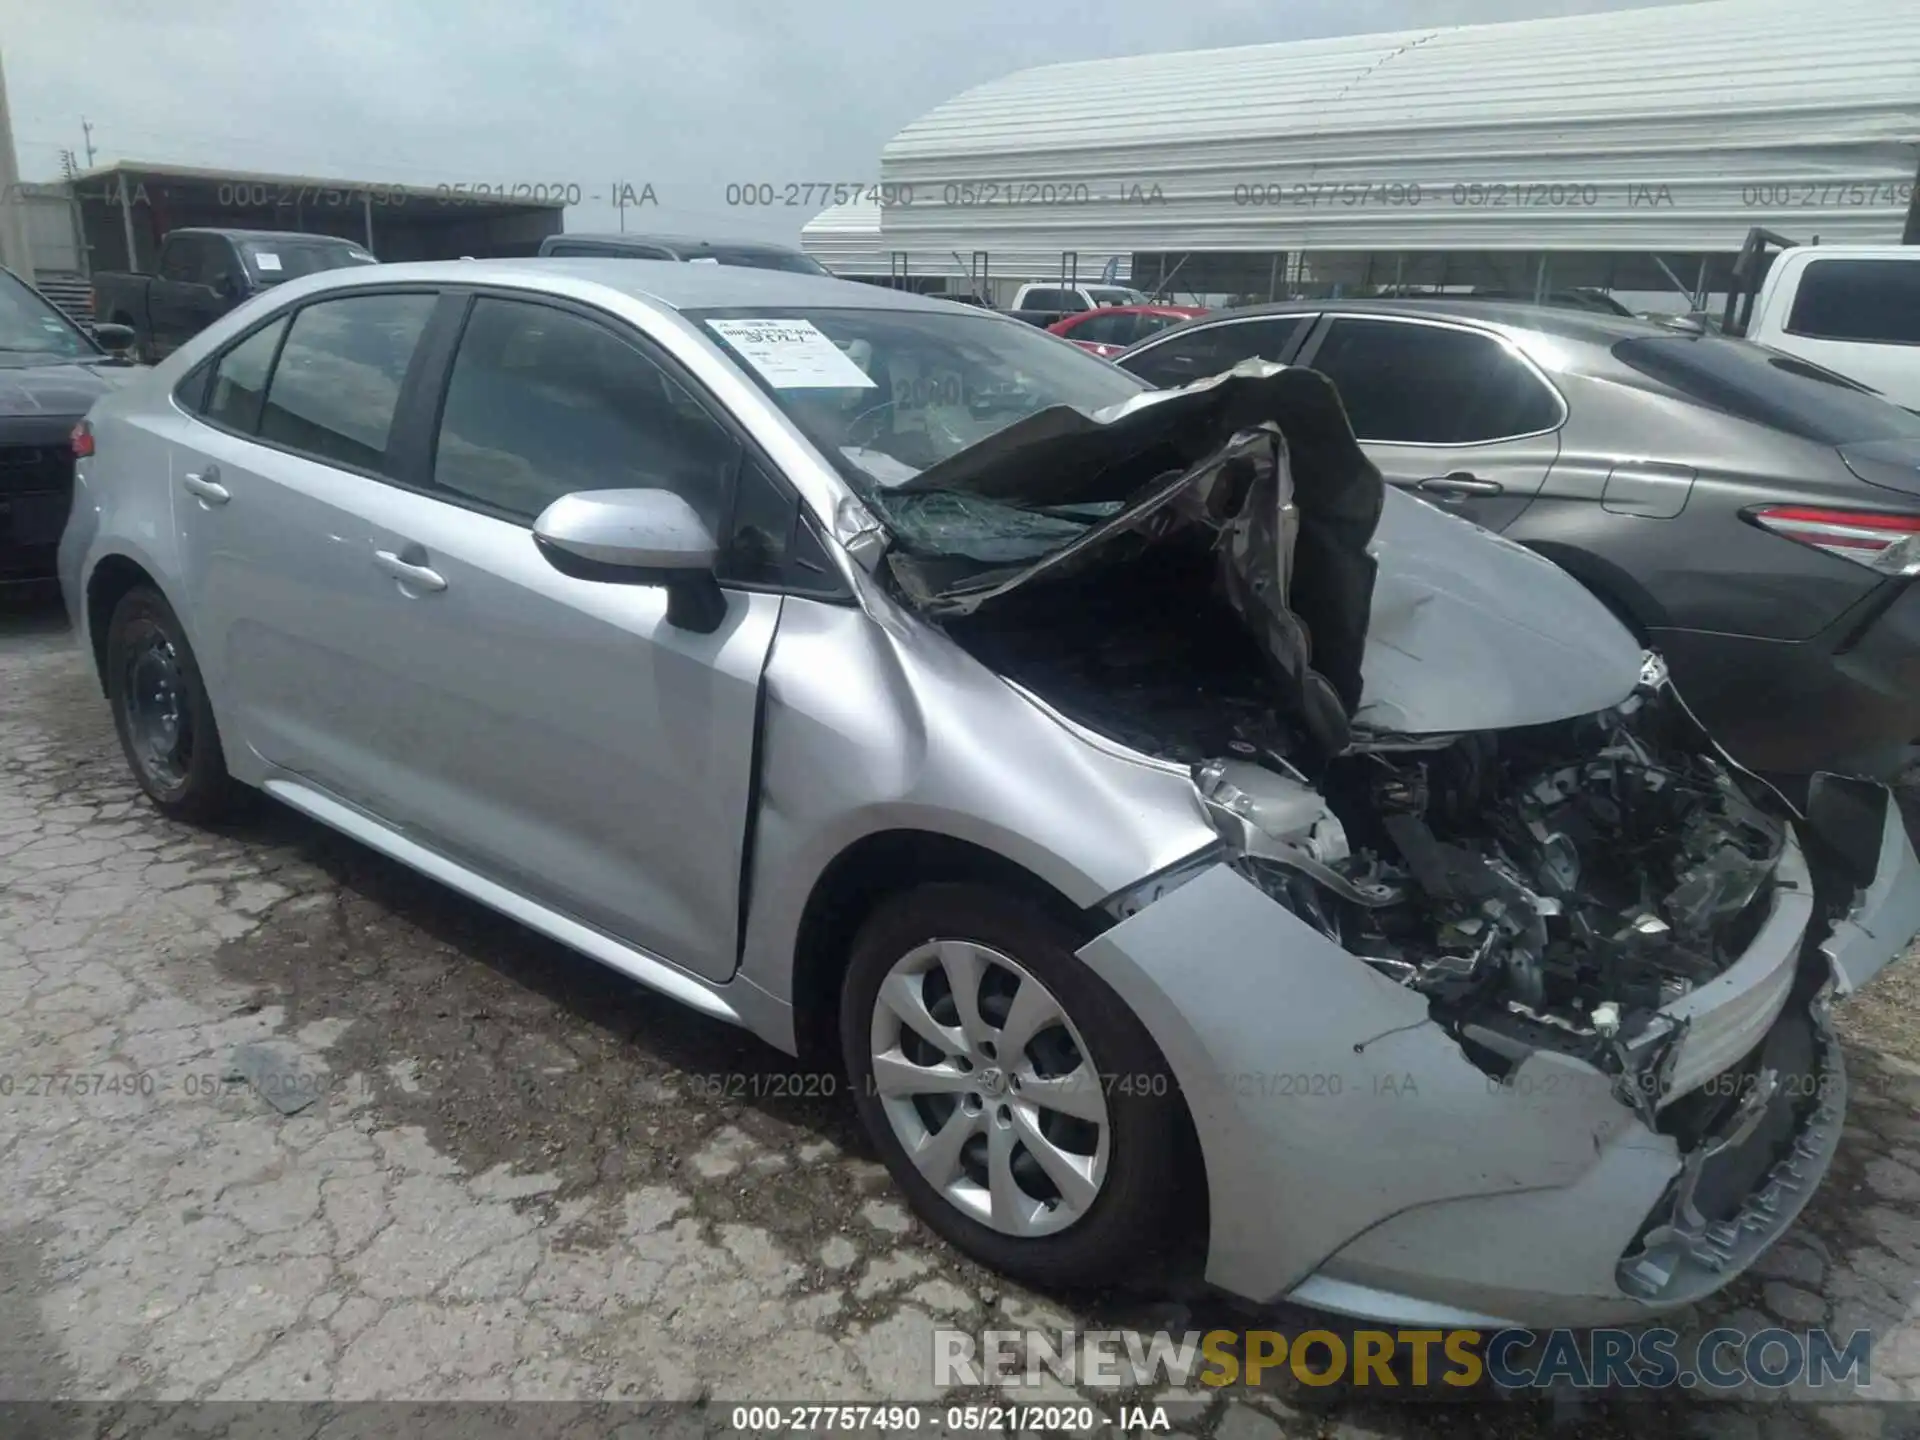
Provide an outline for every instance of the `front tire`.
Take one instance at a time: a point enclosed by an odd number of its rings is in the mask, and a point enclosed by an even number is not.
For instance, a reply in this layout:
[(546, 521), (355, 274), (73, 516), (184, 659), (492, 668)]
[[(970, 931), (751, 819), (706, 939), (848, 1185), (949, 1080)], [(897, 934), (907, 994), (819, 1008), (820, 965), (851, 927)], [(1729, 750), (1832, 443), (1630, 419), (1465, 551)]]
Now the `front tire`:
[(919, 887), (883, 903), (859, 933), (843, 985), (839, 1031), (856, 1106), (887, 1167), (921, 1218), (957, 1248), (1016, 1279), (1045, 1286), (1097, 1287), (1131, 1272), (1169, 1240), (1184, 1121), (1183, 1101), (1153, 1040), (1117, 995), (1075, 956), (1079, 937), (1036, 904), (981, 885), (941, 883)]
[(197, 663), (180, 622), (163, 597), (150, 586), (135, 586), (120, 599), (109, 622), (105, 665), (108, 696), (121, 746), (136, 779), (156, 808), (172, 819), (202, 824), (222, 818), (233, 810), (240, 789), (228, 774), (218, 730)]

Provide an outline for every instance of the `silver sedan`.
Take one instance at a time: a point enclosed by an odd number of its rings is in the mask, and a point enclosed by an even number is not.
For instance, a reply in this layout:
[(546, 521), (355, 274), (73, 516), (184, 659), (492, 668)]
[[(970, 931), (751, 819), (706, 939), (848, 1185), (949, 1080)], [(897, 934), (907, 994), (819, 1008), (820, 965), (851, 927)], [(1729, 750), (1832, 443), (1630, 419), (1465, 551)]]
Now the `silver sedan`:
[(386, 266), (300, 279), (243, 306), (94, 409), (74, 437), (78, 476), (61, 575), (138, 783), (164, 813), (198, 821), (259, 790), (693, 1007), (833, 1066), (911, 1204), (955, 1246), (1031, 1282), (1096, 1285), (1130, 1269), (1188, 1218), (1206, 1226), (1206, 1277), (1235, 1294), (1425, 1325), (1603, 1321), (1688, 1302), (1728, 1282), (1793, 1220), (1839, 1138), (1845, 1086), (1826, 1013), (1920, 930), (1920, 869), (1884, 788), (1823, 776), (1800, 811), (1721, 754), (1648, 655), (1589, 593), (1542, 558), (1381, 483), (1324, 377), (1257, 361), (1166, 393), (1013, 319), (821, 277), (645, 262), (535, 261)]

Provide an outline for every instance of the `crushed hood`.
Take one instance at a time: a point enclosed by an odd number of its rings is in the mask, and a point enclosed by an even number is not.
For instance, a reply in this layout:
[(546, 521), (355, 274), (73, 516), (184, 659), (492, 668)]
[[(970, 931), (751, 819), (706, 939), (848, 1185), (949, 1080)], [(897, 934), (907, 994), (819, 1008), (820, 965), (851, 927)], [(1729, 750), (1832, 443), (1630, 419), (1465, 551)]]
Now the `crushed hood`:
[(1325, 755), (1346, 748), (1354, 726), (1416, 735), (1520, 725), (1595, 711), (1623, 700), (1640, 680), (1641, 648), (1605, 607), (1556, 565), (1388, 487), (1355, 438), (1333, 384), (1316, 372), (1254, 360), (1180, 390), (1148, 393), (1091, 415), (1061, 405), (1029, 416), (876, 497), (894, 539), (886, 563), (908, 599), (930, 616), (984, 613), (1013, 591), (1125, 561), (1167, 537), (1199, 525), (1211, 534), (1216, 587), (1259, 643), (1278, 689), (1277, 704), (1301, 722)]

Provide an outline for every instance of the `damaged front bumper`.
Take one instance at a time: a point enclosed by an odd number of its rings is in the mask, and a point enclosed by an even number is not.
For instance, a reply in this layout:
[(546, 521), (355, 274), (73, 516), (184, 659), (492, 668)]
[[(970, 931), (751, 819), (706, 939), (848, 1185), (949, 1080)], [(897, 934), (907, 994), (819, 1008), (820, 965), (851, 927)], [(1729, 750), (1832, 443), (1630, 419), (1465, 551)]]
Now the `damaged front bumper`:
[[(1663, 1088), (1652, 1106), (1583, 1061), (1543, 1049), (1497, 1081), (1473, 1064), (1416, 995), (1347, 953), (1222, 862), (1207, 868), (1105, 932), (1080, 952), (1148, 1024), (1184, 1089), (1205, 1156), (1211, 1215), (1207, 1279), (1254, 1302), (1288, 1301), (1405, 1325), (1596, 1324), (1630, 1320), (1701, 1298), (1737, 1276), (1793, 1222), (1830, 1163), (1845, 1115), (1845, 1073), (1827, 1018), (1828, 999), (1864, 985), (1920, 931), (1920, 864), (1885, 789), (1833, 781), (1781, 861), (1769, 915), (1733, 968), (1687, 997), (1660, 1068)], [(1712, 1122), (1692, 1131), (1670, 1122), (1683, 1106), (1712, 1107)]]

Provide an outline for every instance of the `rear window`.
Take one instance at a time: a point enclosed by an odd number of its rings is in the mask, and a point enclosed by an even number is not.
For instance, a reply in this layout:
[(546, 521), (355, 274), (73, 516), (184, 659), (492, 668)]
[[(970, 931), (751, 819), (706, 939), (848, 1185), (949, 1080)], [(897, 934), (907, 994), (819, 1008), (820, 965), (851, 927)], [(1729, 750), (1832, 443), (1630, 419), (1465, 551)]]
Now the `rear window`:
[(1820, 259), (1809, 262), (1802, 274), (1787, 326), (1789, 333), (1808, 338), (1882, 344), (1920, 344), (1920, 257), (1911, 260), (1885, 259)]
[(1612, 352), (1617, 359), (1699, 403), (1801, 438), (1835, 446), (1883, 440), (1920, 438), (1920, 417), (1835, 373), (1764, 347), (1731, 340), (1675, 336), (1634, 338), (1617, 342)]

